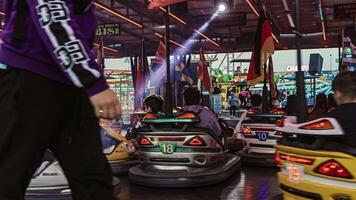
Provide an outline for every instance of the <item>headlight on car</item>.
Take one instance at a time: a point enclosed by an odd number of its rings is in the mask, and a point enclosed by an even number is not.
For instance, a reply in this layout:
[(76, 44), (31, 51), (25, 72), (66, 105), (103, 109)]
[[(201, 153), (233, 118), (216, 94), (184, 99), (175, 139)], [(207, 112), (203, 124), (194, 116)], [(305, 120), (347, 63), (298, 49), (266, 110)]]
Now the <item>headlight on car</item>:
[(116, 146), (114, 145), (112, 145), (108, 147), (103, 149), (103, 152), (105, 155), (109, 155), (113, 153), (113, 152), (116, 148)]

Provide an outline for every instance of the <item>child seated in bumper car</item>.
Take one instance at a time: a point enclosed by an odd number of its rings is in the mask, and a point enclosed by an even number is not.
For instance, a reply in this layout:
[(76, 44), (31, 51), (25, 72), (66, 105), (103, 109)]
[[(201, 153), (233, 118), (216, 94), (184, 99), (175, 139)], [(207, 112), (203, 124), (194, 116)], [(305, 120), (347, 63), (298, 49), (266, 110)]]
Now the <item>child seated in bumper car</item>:
[(341, 138), (333, 138), (332, 140), (336, 142), (340, 142), (347, 145), (352, 147), (356, 147), (356, 126), (355, 128), (356, 120), (356, 71), (347, 71), (341, 73), (337, 75), (333, 81), (332, 86), (334, 93), (334, 99), (337, 105), (337, 107), (332, 111), (328, 113), (325, 117), (335, 118), (341, 126), (343, 130), (345, 135)]
[[(164, 115), (164, 113), (162, 113), (163, 106), (164, 104), (164, 100), (161, 96), (157, 95), (150, 95), (144, 99), (143, 106), (147, 116), (147, 114), (150, 114), (155, 115), (158, 117), (163, 117)], [(141, 127), (142, 126), (141, 121), (138, 121), (134, 123), (134, 127), (130, 130), (126, 136), (127, 139), (130, 140), (135, 138), (136, 137), (137, 129)]]
[(199, 117), (201, 122), (196, 125), (198, 127), (207, 128), (213, 131), (215, 135), (219, 138), (221, 137), (222, 131), (217, 116), (208, 108), (201, 105), (202, 101), (201, 94), (199, 90), (197, 88), (191, 87), (192, 88), (187, 88), (184, 92), (184, 97), (186, 105), (186, 106), (183, 107), (182, 111), (185, 112), (191, 112), (196, 113)]
[(252, 107), (248, 112), (248, 114), (257, 114), (262, 112), (262, 104), (263, 100), (262, 96), (258, 94), (254, 94), (253, 96), (252, 94), (250, 101), (251, 99), (251, 103)]

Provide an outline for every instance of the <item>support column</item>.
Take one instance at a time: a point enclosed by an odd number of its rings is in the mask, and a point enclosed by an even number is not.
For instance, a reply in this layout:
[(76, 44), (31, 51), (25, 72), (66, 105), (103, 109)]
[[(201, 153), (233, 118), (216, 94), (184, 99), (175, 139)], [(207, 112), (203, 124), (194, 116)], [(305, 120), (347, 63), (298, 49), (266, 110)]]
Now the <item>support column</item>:
[(167, 11), (165, 14), (165, 35), (166, 55), (166, 76), (167, 80), (165, 88), (165, 112), (168, 118), (173, 116), (172, 109), (172, 89), (170, 67), (170, 23), (169, 18), (170, 20), (169, 12), (170, 14), (170, 7), (169, 5), (166, 9)]
[(307, 112), (305, 94), (305, 90), (304, 73), (302, 70), (301, 50), (301, 46), (300, 44), (302, 35), (300, 31), (300, 0), (296, 0), (296, 36), (297, 56), (297, 60), (298, 70), (296, 73), (296, 81), (298, 105), (297, 114), (298, 119), (298, 123), (302, 123), (306, 121), (307, 119)]

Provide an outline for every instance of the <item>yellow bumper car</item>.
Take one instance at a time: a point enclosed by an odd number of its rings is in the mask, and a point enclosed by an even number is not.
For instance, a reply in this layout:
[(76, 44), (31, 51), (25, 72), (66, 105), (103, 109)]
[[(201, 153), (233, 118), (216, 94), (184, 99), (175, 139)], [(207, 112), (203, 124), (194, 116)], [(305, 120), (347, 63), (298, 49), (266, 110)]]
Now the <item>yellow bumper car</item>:
[(284, 133), (283, 137), (278, 143), (276, 147), (275, 162), (282, 169), (278, 174), (278, 178), (283, 194), (285, 200), (302, 200), (306, 199), (327, 200), (356, 200), (356, 147), (351, 147), (337, 142), (338, 138), (344, 135), (342, 129), (336, 120), (332, 118), (324, 118), (301, 124), (296, 124), (296, 117), (287, 117), (277, 130)]
[(139, 163), (134, 154), (135, 154), (136, 150), (132, 142), (128, 140), (118, 132), (113, 131), (109, 126), (101, 124), (102, 128), (100, 132), (102, 140), (103, 147), (103, 151), (107, 158), (114, 174), (127, 173), (130, 168), (135, 165)]

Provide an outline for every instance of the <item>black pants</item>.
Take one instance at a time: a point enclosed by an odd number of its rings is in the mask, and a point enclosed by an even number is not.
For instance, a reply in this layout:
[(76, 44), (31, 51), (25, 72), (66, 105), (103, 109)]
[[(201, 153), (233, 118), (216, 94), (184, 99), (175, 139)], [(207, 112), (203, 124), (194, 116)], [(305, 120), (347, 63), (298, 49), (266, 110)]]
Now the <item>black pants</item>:
[(245, 97), (241, 95), (239, 95), (239, 99), (241, 103), (241, 107), (246, 107), (247, 106), (247, 102)]
[(99, 126), (92, 107), (85, 92), (81, 89), (59, 83), (23, 70), (9, 68), (5, 70), (0, 70), (0, 200), (23, 200), (25, 191), (31, 179), (43, 156), (46, 149), (51, 149), (59, 162), (65, 173), (72, 191), (73, 200), (113, 200), (112, 175), (108, 162), (102, 152), (102, 147), (99, 134)]
[(230, 108), (230, 115), (236, 116), (236, 111), (238, 108), (239, 107), (235, 105), (231, 105)]

